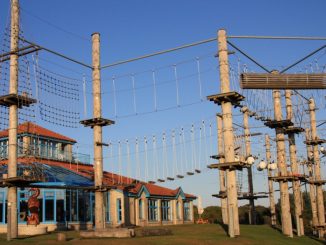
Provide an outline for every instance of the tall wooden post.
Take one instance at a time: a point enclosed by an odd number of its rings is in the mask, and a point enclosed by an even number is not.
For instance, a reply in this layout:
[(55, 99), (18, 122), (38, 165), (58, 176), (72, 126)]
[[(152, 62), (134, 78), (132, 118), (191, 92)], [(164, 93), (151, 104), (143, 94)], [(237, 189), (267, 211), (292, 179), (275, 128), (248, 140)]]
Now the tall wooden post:
[[(224, 152), (223, 137), (223, 124), (222, 117), (219, 115), (216, 116), (217, 122), (218, 144), (218, 148), (219, 162), (221, 164), (225, 162)], [(223, 197), (222, 196), (221, 200), (222, 218), (223, 224), (228, 224), (228, 216), (227, 203), (227, 199)], [(225, 170), (219, 169), (219, 173), (220, 193), (226, 193), (226, 181), (225, 177), (226, 173)]]
[[(287, 180), (283, 180), (279, 182), (280, 188), (281, 211), (282, 229), (282, 233), (290, 237), (293, 237), (292, 223), (291, 219), (290, 206), (288, 186)], [(287, 168), (285, 154), (285, 140), (283, 131), (282, 127), (277, 127), (276, 130), (277, 157), (277, 162), (280, 176), (287, 176)], [(273, 90), (274, 108), (274, 116), (276, 121), (282, 121), (282, 115), (281, 98), (279, 90)]]
[[(238, 204), (236, 182), (236, 172), (234, 169), (230, 169), (226, 171), (227, 173), (227, 193), (228, 213), (229, 219), (228, 217), (229, 224), (228, 228), (229, 236), (232, 237), (240, 235), (239, 219), (238, 214)], [(223, 136), (224, 142), (225, 162), (234, 162), (235, 158), (234, 152), (234, 148), (232, 120), (232, 106), (231, 102), (223, 102), (221, 103), (223, 118)], [(227, 43), (225, 30), (218, 30), (218, 45), (219, 67), (220, 72), (221, 92), (222, 93), (230, 92), (229, 70), (228, 55)]]
[[(312, 213), (312, 225), (315, 226), (318, 224), (317, 206), (316, 197), (316, 192), (315, 185), (311, 183), (309, 183), (309, 194), (311, 207)], [(307, 165), (309, 176), (309, 180), (312, 181), (314, 180), (313, 167), (313, 150), (311, 145), (307, 145)], [(306, 141), (309, 141), (311, 137), (310, 136), (310, 131), (312, 131), (308, 128), (306, 128), (305, 131), (305, 135)]]
[[(92, 74), (93, 86), (93, 108), (94, 106), (93, 117), (96, 118), (102, 118), (101, 99), (101, 89), (100, 66), (100, 37), (99, 33), (93, 33), (92, 36), (92, 60), (93, 70)], [(102, 141), (102, 128), (100, 125), (96, 125), (93, 127), (94, 137), (93, 136), (94, 144), (94, 177), (95, 187), (102, 186), (103, 180), (103, 159), (102, 144), (98, 144)], [(95, 229), (103, 229), (105, 226), (103, 214), (104, 214), (104, 201), (103, 192), (97, 191), (95, 194)]]
[[(11, 50), (10, 59), (10, 75), (9, 94), (18, 95), (18, 54), (17, 54), (19, 47), (19, 0), (11, 0), (11, 31), (10, 52)], [(8, 140), (9, 144), (8, 161), (8, 178), (12, 178), (17, 176), (17, 137), (18, 117), (18, 113), (17, 104), (9, 106), (9, 133)], [(8, 214), (8, 227), (11, 229), (8, 229), (11, 238), (16, 238), (18, 235), (17, 208), (17, 187), (8, 187), (8, 207), (10, 206)]]
[[(247, 107), (243, 107), (242, 109), (243, 113), (243, 121), (245, 140), (246, 154), (246, 158), (248, 158), (251, 154), (250, 132), (249, 127), (249, 111)], [(256, 220), (255, 209), (254, 200), (252, 197), (250, 200), (249, 198), (249, 224), (256, 224)], [(251, 198), (254, 194), (253, 187), (252, 168), (251, 165), (248, 169), (247, 167), (248, 173), (248, 184), (249, 194)]]
[[(268, 182), (269, 198), (270, 204), (271, 220), (271, 224), (272, 226), (276, 226), (276, 213), (274, 195), (273, 180), (272, 180), (269, 178), (273, 176), (271, 170), (272, 169), (267, 168), (268, 174)], [(268, 134), (266, 134), (265, 137), (266, 156), (266, 163), (269, 164), (271, 163), (271, 158), (270, 143), (270, 139)]]
[[(317, 209), (318, 219), (319, 225), (325, 225), (325, 212), (324, 201), (322, 185), (317, 185), (316, 188), (316, 193)], [(310, 98), (309, 101), (310, 120), (311, 128), (311, 140), (313, 141), (318, 139), (317, 133), (316, 120), (316, 112), (315, 102), (313, 98)], [(321, 180), (321, 175), (320, 160), (319, 153), (318, 144), (314, 144), (313, 147), (314, 168), (315, 178), (316, 182)], [(324, 237), (324, 230), (319, 230), (319, 237)]]
[[(304, 229), (302, 213), (302, 206), (301, 191), (300, 182), (299, 180), (295, 180), (292, 182), (294, 199), (295, 213), (295, 218), (297, 231), (297, 235), (300, 236), (304, 235)], [(299, 174), (299, 168), (298, 166), (296, 152), (295, 135), (292, 131), (288, 133), (289, 146), (290, 158), (292, 173), (293, 175), (298, 174)], [(286, 90), (285, 93), (286, 108), (286, 112), (287, 120), (291, 120), (293, 119), (292, 102), (291, 98), (292, 92), (291, 90)]]

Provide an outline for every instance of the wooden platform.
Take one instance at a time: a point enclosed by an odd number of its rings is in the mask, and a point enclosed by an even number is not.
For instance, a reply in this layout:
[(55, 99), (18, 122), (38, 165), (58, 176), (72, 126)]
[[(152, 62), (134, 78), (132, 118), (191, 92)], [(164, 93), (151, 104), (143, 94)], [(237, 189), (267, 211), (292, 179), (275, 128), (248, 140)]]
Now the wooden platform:
[(305, 131), (305, 129), (300, 127), (293, 127), (291, 126), (283, 129), (284, 134), (297, 134), (301, 133)]
[(222, 191), (221, 191), (217, 194), (212, 194), (212, 196), (218, 198), (223, 198), (221, 199), (226, 198), (227, 198), (227, 194), (225, 190), (224, 192)]
[(293, 123), (289, 120), (279, 120), (281, 121), (274, 120), (270, 120), (272, 121), (268, 121), (264, 123), (264, 125), (272, 129), (281, 128), (286, 128), (290, 126), (293, 126)]
[(324, 224), (313, 225), (312, 228), (315, 230), (326, 230), (326, 223)]
[(217, 154), (219, 155), (214, 155), (210, 156), (210, 158), (218, 160), (225, 157), (224, 154)]
[(244, 96), (234, 91), (229, 92), (207, 96), (208, 101), (212, 101), (216, 104), (221, 105), (222, 103), (229, 102), (235, 107), (240, 106), (240, 102), (244, 100), (245, 98)]
[(242, 89), (326, 89), (326, 73), (302, 74), (288, 74), (266, 73), (244, 73), (240, 75), (240, 85)]
[(111, 120), (102, 118), (91, 118), (93, 119), (89, 119), (80, 121), (80, 123), (84, 125), (85, 127), (89, 127), (93, 128), (95, 126), (99, 126), (103, 127), (104, 126), (108, 126), (114, 124), (115, 124), (115, 122)]
[(110, 145), (108, 143), (98, 142), (96, 142), (96, 145), (99, 146), (104, 146), (108, 147)]
[[(255, 194), (251, 195), (248, 193), (238, 193), (238, 197), (237, 195), (238, 200), (256, 200), (262, 198), (268, 198), (268, 195), (259, 194), (253, 193)], [(214, 194), (211, 196), (218, 198), (227, 198), (227, 194), (225, 190), (225, 192), (220, 191), (218, 194)]]
[(226, 169), (234, 170), (234, 169), (238, 170), (242, 170), (244, 168), (248, 168), (252, 165), (250, 165), (242, 161), (236, 161), (232, 162), (221, 163), (211, 164), (207, 166), (207, 167), (211, 169), (215, 169), (228, 170)]
[(272, 176), (267, 178), (275, 182), (279, 182), (296, 181), (307, 182), (308, 180), (307, 181), (308, 176), (306, 175), (289, 175), (285, 176)]
[(9, 186), (22, 187), (26, 187), (30, 186), (31, 183), (35, 183), (44, 181), (44, 179), (40, 178), (31, 177), (25, 176), (16, 176), (18, 177), (13, 177), (2, 179), (0, 179), (0, 183), (2, 183), (2, 186)]
[(326, 140), (324, 139), (314, 139), (316, 140), (311, 140), (305, 141), (303, 142), (307, 145), (319, 145), (325, 143), (326, 143)]
[(311, 184), (318, 185), (322, 185), (326, 184), (326, 180), (308, 180), (308, 183)]
[(268, 195), (256, 194), (250, 195), (249, 193), (245, 193), (243, 194), (238, 194), (238, 200), (256, 200), (262, 198), (266, 198), (270, 197)]
[(37, 101), (38, 100), (28, 97), (28, 95), (21, 95), (13, 94), (9, 94), (7, 95), (0, 96), (0, 106), (2, 106), (9, 107), (13, 105), (17, 105), (18, 108), (22, 108), (23, 106), (28, 107), (32, 104), (36, 103)]
[(89, 189), (89, 191), (100, 192), (106, 192), (112, 189), (116, 189), (117, 187), (117, 185), (105, 185), (101, 186), (88, 187)]

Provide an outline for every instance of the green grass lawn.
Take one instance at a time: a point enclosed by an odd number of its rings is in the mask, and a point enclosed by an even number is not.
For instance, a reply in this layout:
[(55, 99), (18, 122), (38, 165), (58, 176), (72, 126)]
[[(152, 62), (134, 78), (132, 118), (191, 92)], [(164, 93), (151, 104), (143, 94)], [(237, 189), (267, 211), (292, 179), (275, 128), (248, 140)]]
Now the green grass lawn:
[[(267, 245), (271, 244), (294, 245), (306, 245), (323, 244), (322, 242), (306, 237), (296, 238), (288, 238), (284, 236), (278, 231), (268, 226), (257, 226), (241, 225), (241, 236), (233, 239), (229, 238), (226, 233), (220, 225), (214, 225), (208, 224), (206, 225), (191, 225), (167, 226), (173, 231), (173, 235), (167, 236), (145, 237), (138, 237), (125, 239), (83, 239), (79, 238), (79, 233), (74, 231), (69, 231), (65, 232), (68, 239), (67, 244), (76, 244), (80, 245), (85, 244), (105, 244), (122, 245), (133, 244), (152, 245), (156, 244), (160, 245), (169, 244), (176, 244), (180, 245), (185, 244), (220, 244), (227, 245), (231, 244), (244, 245), (248, 244)], [(56, 242), (56, 233), (52, 233), (46, 235), (24, 238), (20, 238), (10, 242), (10, 244), (64, 244), (61, 242)], [(0, 244), (7, 244), (5, 234), (0, 234)]]

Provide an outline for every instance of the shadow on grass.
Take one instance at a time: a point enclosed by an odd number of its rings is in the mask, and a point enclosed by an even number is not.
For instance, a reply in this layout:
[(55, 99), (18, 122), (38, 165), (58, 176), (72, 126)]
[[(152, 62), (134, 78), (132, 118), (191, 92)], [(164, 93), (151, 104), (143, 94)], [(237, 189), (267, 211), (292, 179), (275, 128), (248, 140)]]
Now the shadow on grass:
[(217, 224), (220, 225), (225, 232), (226, 235), (228, 235), (228, 225), (224, 224), (220, 222)]

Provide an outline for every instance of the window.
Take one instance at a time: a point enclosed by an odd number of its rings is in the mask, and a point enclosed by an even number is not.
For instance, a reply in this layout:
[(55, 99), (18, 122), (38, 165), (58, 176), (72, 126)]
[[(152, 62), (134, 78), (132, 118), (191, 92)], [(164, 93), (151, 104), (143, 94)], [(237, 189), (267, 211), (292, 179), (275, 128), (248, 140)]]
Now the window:
[(148, 220), (151, 221), (157, 221), (157, 200), (150, 200), (152, 199), (148, 200)]
[(29, 191), (25, 190), (20, 190), (18, 193), (18, 208), (19, 212), (18, 217), (18, 221), (19, 223), (28, 221), (27, 220), (27, 217), (29, 213), (28, 205)]
[(188, 202), (184, 202), (184, 220), (189, 220), (187, 221), (191, 220), (190, 205), (190, 203)]
[(122, 203), (120, 198), (118, 198), (117, 201), (116, 205), (117, 203), (116, 209), (117, 207), (117, 221), (120, 223), (122, 220)]
[(55, 208), (55, 192), (53, 191), (44, 191), (44, 206), (43, 204), (44, 212), (44, 221), (47, 222), (55, 221), (55, 215), (54, 215), (56, 211)]
[(176, 215), (178, 220), (180, 220), (181, 219), (180, 214), (180, 205), (178, 200), (176, 203)]
[(0, 158), (6, 159), (8, 156), (8, 141), (4, 140), (6, 141), (1, 141), (0, 144)]
[(110, 222), (110, 217), (111, 219), (110, 214), (110, 192), (107, 192), (106, 195), (107, 195), (105, 208), (106, 216), (106, 222)]
[(143, 219), (143, 201), (144, 200), (140, 199), (138, 201), (139, 206), (138, 204), (139, 208), (139, 219)]
[(57, 190), (56, 195), (56, 221), (59, 222), (65, 222), (65, 191), (63, 190)]
[(23, 138), (24, 137), (18, 137), (17, 141), (18, 147), (18, 155), (20, 155), (24, 153)]
[(162, 221), (167, 221), (171, 220), (170, 215), (170, 201), (164, 200), (162, 200), (161, 205), (161, 211), (162, 217)]

